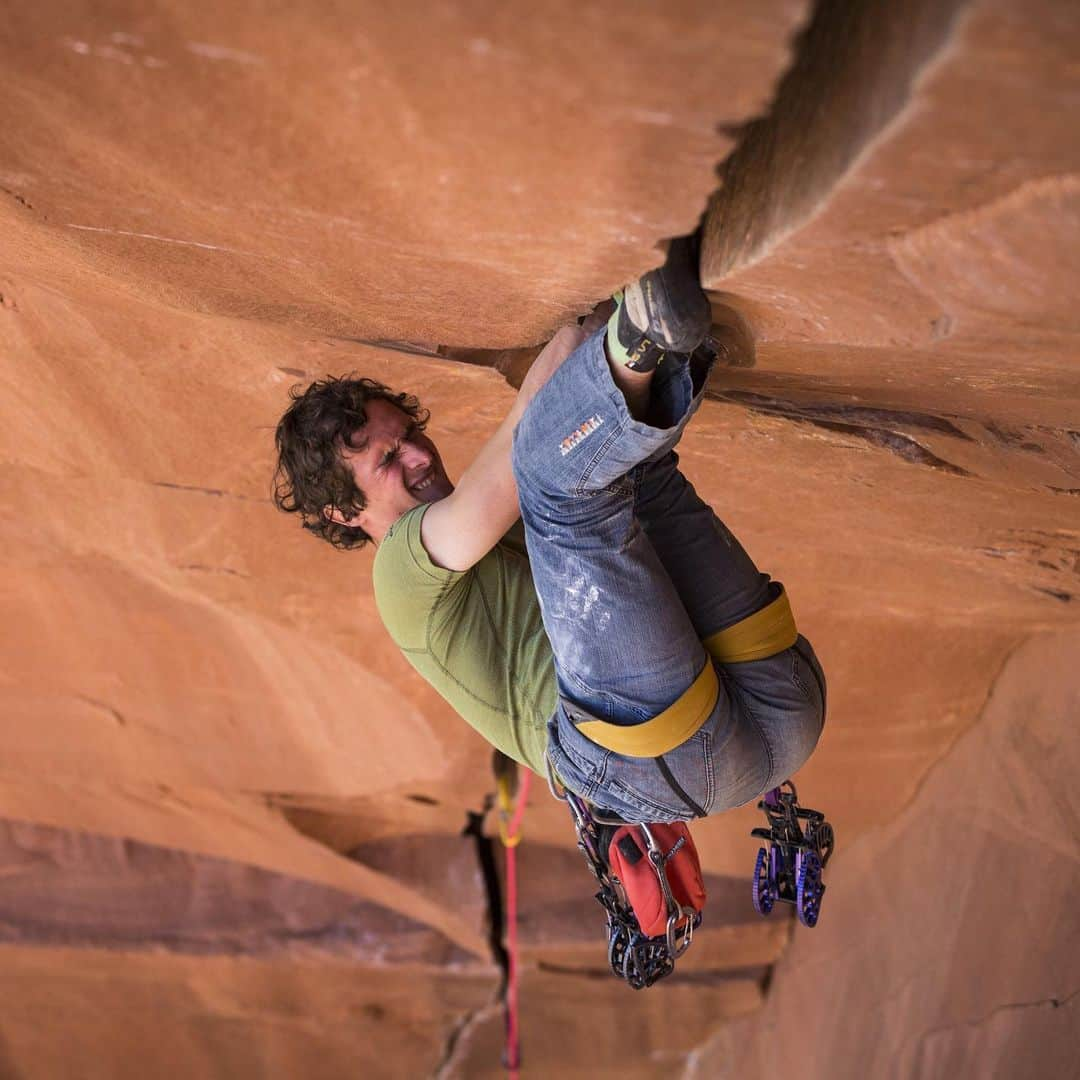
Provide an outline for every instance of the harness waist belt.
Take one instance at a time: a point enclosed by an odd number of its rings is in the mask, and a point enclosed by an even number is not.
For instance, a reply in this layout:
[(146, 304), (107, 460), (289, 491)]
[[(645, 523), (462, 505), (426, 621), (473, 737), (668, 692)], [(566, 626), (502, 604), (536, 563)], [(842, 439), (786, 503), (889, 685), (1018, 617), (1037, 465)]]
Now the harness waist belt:
[[(577, 730), (593, 742), (608, 750), (630, 757), (658, 758), (681, 745), (701, 727), (714, 708), (719, 694), (719, 682), (713, 663), (709, 661), (684, 695), (652, 720), (630, 726), (622, 726), (594, 719), (577, 724)], [(789, 602), (783, 588), (779, 585), (779, 595), (765, 607), (735, 624), (709, 637), (704, 644), (714, 662), (733, 663), (768, 658), (794, 645), (798, 635)]]
[(626, 756), (652, 758), (661, 756), (680, 745), (700, 728), (711, 712), (718, 698), (719, 684), (716, 672), (711, 662), (707, 662), (704, 668), (686, 692), (668, 708), (650, 720), (631, 726), (621, 726), (598, 720), (589, 720), (577, 725), (577, 730), (598, 745)]

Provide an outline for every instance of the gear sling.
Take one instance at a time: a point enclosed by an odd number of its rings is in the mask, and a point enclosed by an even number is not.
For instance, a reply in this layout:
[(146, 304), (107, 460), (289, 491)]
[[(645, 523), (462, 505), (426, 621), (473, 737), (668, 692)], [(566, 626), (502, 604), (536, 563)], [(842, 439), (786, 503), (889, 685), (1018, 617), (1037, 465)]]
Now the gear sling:
[[(660, 823), (626, 822), (608, 817), (560, 784), (548, 762), (549, 783), (554, 796), (567, 802), (573, 818), (579, 847), (601, 888), (596, 897), (608, 914), (609, 961), (613, 972), (640, 990), (673, 972), (676, 959), (691, 945), (695, 928), (700, 924), (706, 896), (698, 854), (686, 822)], [(621, 755), (654, 759), (666, 782), (696, 816), (706, 817), (706, 811), (690, 798), (674, 778), (663, 757), (693, 735), (711, 714), (720, 692), (714, 663), (708, 661), (692, 685), (675, 703), (651, 720), (632, 726), (620, 726), (593, 718), (577, 724), (577, 730), (596, 744)], [(790, 604), (781, 585), (777, 596), (760, 610), (703, 641), (713, 662), (731, 663), (768, 658), (795, 645), (798, 635)]]

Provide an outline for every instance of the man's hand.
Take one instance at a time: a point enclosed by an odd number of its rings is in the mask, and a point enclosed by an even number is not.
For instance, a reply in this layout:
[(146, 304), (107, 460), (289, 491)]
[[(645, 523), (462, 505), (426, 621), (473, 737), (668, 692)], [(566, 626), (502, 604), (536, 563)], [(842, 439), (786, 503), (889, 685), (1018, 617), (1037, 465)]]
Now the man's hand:
[(615, 302), (609, 299), (603, 302), (586, 317), (580, 326), (574, 325), (561, 328), (536, 357), (522, 382), (517, 403), (522, 413), (529, 402), (574, 350), (597, 330), (606, 325), (615, 309)]

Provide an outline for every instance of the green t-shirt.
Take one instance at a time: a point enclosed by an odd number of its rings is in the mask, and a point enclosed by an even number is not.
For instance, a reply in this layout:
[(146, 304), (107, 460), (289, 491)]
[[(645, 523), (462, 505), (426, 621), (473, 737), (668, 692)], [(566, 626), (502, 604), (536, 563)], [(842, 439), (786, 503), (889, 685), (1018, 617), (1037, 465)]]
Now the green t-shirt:
[(373, 564), (373, 581), (376, 603), (384, 625), (409, 662), (471, 726), (499, 750), (543, 775), (547, 741), (546, 724), (555, 707), (557, 693), (551, 648), (544, 630), (520, 522), (473, 568), (463, 572), (442, 569), (432, 562), (421, 542), (421, 521), (427, 506), (420, 506), (403, 515), (383, 538)]

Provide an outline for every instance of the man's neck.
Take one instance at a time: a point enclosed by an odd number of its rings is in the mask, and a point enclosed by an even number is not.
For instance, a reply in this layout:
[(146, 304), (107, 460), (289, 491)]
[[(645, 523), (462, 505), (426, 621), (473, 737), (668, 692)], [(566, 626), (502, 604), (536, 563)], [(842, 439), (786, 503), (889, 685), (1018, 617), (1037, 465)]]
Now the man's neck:
[(365, 530), (375, 545), (379, 546), (391, 529), (405, 516), (420, 506), (433, 504), (418, 503), (406, 509), (391, 520), (381, 520), (377, 519), (369, 522), (364, 525)]

